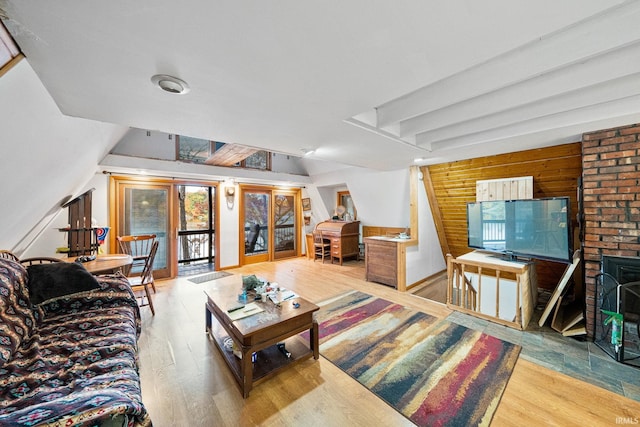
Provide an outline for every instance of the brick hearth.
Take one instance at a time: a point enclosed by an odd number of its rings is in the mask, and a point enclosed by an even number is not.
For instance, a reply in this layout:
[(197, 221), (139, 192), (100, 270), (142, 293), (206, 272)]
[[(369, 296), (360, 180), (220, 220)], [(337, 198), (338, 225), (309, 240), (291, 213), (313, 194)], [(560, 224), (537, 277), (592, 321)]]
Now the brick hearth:
[(583, 134), (582, 143), (584, 236), (583, 248), (585, 275), (586, 327), (588, 336), (593, 336), (594, 329), (595, 277), (600, 271), (602, 255), (627, 256), (640, 256), (640, 124), (633, 125)]

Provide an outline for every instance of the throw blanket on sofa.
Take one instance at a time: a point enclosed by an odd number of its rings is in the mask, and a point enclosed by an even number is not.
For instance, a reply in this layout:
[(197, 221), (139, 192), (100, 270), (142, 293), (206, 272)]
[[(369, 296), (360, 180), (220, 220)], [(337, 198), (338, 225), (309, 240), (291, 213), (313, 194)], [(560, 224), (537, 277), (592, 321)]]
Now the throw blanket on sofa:
[(100, 289), (70, 295), (49, 300), (34, 308), (30, 305), (27, 287), (27, 272), (19, 263), (0, 259), (0, 425), (23, 426), (95, 426), (117, 417), (128, 420), (128, 426), (151, 426), (151, 421), (142, 403), (139, 378), (137, 370), (137, 338), (140, 331), (140, 318), (137, 304), (126, 279), (120, 275), (99, 277)]

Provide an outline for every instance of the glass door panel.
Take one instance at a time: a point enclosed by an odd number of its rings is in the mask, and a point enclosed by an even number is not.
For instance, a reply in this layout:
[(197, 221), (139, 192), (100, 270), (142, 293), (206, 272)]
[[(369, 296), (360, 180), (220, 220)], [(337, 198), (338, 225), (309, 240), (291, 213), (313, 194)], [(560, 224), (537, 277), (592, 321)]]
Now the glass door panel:
[(242, 201), (242, 224), (244, 224), (241, 235), (242, 235), (243, 259), (244, 264), (267, 261), (269, 260), (269, 235), (270, 191), (248, 190), (243, 190)]
[[(170, 203), (171, 185), (151, 185), (120, 181), (116, 183), (118, 196), (115, 202), (118, 214), (113, 237), (121, 235), (155, 234), (159, 244), (154, 263), (154, 277), (170, 277), (171, 246), (172, 242), (170, 231)], [(112, 246), (112, 252), (119, 252), (118, 246)]]
[(283, 193), (274, 193), (274, 200), (273, 205), (274, 209), (273, 216), (273, 226), (274, 258), (277, 259), (296, 256), (296, 233), (296, 210), (295, 195)]
[(178, 185), (178, 210), (179, 214), (178, 229), (178, 263), (185, 265), (197, 263), (207, 263), (212, 264), (214, 260), (214, 211), (213, 200), (215, 200), (215, 187), (208, 186)]

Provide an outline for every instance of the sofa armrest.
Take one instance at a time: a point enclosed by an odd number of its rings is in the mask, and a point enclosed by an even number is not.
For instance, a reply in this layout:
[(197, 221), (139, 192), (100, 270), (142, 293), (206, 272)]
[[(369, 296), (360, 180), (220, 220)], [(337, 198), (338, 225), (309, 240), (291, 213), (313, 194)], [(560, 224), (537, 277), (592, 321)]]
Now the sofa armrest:
[(101, 289), (79, 292), (47, 300), (36, 306), (36, 315), (40, 320), (52, 316), (72, 314), (82, 312), (89, 310), (125, 306), (131, 306), (134, 310), (137, 324), (140, 325), (140, 311), (134, 294), (126, 277), (120, 273), (110, 275), (96, 276)]

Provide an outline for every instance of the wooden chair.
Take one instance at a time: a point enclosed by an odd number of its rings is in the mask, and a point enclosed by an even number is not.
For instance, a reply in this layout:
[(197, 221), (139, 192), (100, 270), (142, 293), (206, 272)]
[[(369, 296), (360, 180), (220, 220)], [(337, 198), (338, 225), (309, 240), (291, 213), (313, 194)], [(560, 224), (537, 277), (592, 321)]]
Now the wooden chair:
[[(153, 269), (153, 264), (159, 243), (158, 241), (154, 241), (152, 245), (148, 256), (146, 259), (143, 270), (140, 276), (127, 277), (133, 291), (135, 292), (140, 291), (144, 291), (141, 297), (140, 306), (149, 306), (153, 315), (155, 315), (155, 311), (151, 295), (149, 289), (153, 284), (153, 277), (152, 273)], [(145, 295), (147, 300), (146, 305), (144, 302)]]
[(246, 242), (245, 243), (245, 253), (252, 253), (255, 251), (255, 247), (260, 233), (260, 225), (256, 223), (252, 226), (248, 237)]
[(8, 259), (14, 261), (19, 261), (18, 257), (11, 252), (12, 251), (4, 250), (0, 250), (0, 258), (4, 259)]
[(331, 259), (331, 244), (329, 239), (324, 239), (321, 231), (313, 231), (314, 247), (314, 261), (319, 258), (320, 258), (324, 264), (325, 257)]
[[(132, 269), (137, 267), (143, 269), (149, 256), (153, 244), (156, 240), (156, 234), (145, 234), (143, 235), (129, 235), (117, 236), (116, 238), (119, 244), (121, 253), (131, 255), (133, 259), (132, 265), (125, 270), (124, 274), (128, 276), (131, 274)], [(156, 291), (153, 279), (151, 282), (154, 293)]]
[(58, 258), (48, 257), (34, 257), (30, 258), (20, 259), (19, 262), (25, 266), (30, 266), (36, 264), (47, 264), (59, 262), (63, 262), (62, 260)]

